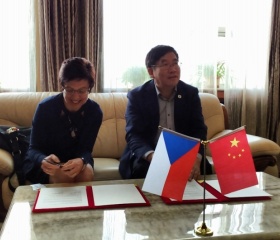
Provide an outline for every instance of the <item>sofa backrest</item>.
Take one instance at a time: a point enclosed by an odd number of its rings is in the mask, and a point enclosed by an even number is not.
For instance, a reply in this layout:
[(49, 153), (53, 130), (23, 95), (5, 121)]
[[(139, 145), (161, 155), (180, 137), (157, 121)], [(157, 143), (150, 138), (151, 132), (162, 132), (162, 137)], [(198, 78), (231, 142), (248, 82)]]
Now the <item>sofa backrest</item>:
[[(126, 145), (125, 136), (125, 113), (127, 102), (126, 93), (90, 93), (89, 97), (97, 102), (100, 106), (103, 112), (103, 120), (93, 151), (93, 157), (120, 158), (121, 155)], [(0, 93), (0, 125), (19, 126), (24, 126), (26, 127), (31, 126), (34, 113), (39, 102), (49, 96), (57, 94), (57, 92), (30, 92), (26, 93)], [(208, 133), (207, 138), (210, 139), (216, 134), (225, 129), (223, 111), (217, 97), (211, 94), (205, 93), (200, 93), (200, 95), (205, 122), (208, 127)]]
[(0, 93), (0, 125), (19, 126), (29, 127), (32, 123), (32, 119), (37, 106), (40, 101), (49, 96), (58, 94), (54, 92), (13, 92), (11, 93)]
[(200, 99), (201, 99), (202, 111), (204, 118), (205, 123), (208, 127), (207, 138), (209, 141), (215, 135), (225, 130), (224, 114), (223, 111), (221, 104), (219, 100), (215, 95), (208, 93), (199, 93)]
[(126, 93), (91, 93), (90, 98), (97, 102), (100, 106), (103, 112), (103, 121), (99, 131), (93, 151), (93, 157), (119, 158), (123, 152), (126, 145), (125, 134), (125, 113), (127, 101)]

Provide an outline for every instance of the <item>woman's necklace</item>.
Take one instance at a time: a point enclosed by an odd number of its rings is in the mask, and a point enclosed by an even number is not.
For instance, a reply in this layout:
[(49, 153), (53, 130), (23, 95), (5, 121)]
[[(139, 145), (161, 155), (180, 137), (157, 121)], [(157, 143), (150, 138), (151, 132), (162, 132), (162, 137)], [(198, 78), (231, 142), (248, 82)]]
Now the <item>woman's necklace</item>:
[(70, 134), (72, 138), (76, 138), (77, 134), (77, 127), (74, 126), (68, 114), (68, 119), (70, 127), (69, 131), (70, 129)]

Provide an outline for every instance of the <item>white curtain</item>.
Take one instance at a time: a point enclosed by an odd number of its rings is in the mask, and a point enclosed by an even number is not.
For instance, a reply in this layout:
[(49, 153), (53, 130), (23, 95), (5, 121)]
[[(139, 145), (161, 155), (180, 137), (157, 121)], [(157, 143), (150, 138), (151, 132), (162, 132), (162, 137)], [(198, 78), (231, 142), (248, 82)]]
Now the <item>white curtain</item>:
[(36, 55), (35, 40), (36, 32), (35, 34), (34, 13), (33, 9), (34, 7), (34, 0), (10, 0), (8, 1), (0, 0), (0, 27), (1, 31), (0, 46), (1, 57), (0, 62), (0, 70), (1, 74), (0, 79), (0, 91), (34, 91), (36, 84), (36, 72), (35, 59)]
[(270, 33), (272, 0), (254, 0), (256, 1), (245, 0), (227, 1), (226, 10), (227, 17), (226, 28), (227, 60), (226, 58), (227, 68), (225, 86), (225, 104), (229, 112), (230, 118), (230, 128), (236, 128), (246, 124), (246, 132), (265, 137), (266, 133), (267, 103), (268, 65), (270, 44)]
[(224, 0), (172, 0), (105, 0), (104, 6), (104, 91), (126, 91), (140, 84), (149, 79), (145, 66), (145, 58), (148, 51), (153, 47), (160, 44), (171, 45), (176, 49), (182, 62), (181, 69), (181, 79), (206, 91), (216, 93), (217, 84), (215, 75), (217, 66), (217, 61), (219, 61), (223, 51), (218, 42), (218, 26), (224, 25), (224, 14), (223, 12)]

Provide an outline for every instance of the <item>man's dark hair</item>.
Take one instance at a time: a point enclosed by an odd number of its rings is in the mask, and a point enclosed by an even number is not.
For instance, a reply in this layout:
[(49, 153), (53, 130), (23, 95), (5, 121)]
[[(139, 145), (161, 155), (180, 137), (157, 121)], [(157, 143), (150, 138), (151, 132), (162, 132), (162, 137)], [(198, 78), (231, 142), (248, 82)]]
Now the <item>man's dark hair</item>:
[(157, 45), (150, 50), (146, 56), (146, 58), (145, 63), (147, 68), (149, 68), (156, 64), (159, 59), (166, 54), (170, 52), (173, 52), (176, 56), (179, 61), (179, 57), (178, 54), (174, 48), (170, 46), (164, 45)]
[(62, 87), (64, 87), (66, 83), (75, 80), (81, 80), (83, 79), (88, 81), (90, 91), (93, 87), (95, 82), (94, 77), (95, 79), (95, 69), (92, 63), (88, 60), (84, 58), (80, 57), (75, 57), (64, 60), (61, 66), (59, 73), (59, 81)]

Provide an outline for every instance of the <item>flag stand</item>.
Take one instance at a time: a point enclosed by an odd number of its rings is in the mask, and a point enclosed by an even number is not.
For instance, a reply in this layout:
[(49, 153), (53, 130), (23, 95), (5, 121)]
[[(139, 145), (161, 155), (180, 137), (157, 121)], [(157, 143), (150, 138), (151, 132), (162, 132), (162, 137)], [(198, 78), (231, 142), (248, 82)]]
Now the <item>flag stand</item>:
[(201, 141), (201, 145), (202, 143), (204, 147), (204, 158), (203, 175), (204, 175), (203, 186), (204, 191), (203, 192), (203, 221), (201, 225), (195, 228), (194, 233), (195, 231), (196, 235), (203, 236), (211, 236), (213, 235), (213, 231), (209, 228), (206, 226), (205, 219), (205, 185), (206, 178), (205, 180), (206, 170), (206, 144), (210, 143), (208, 142), (210, 141)]

